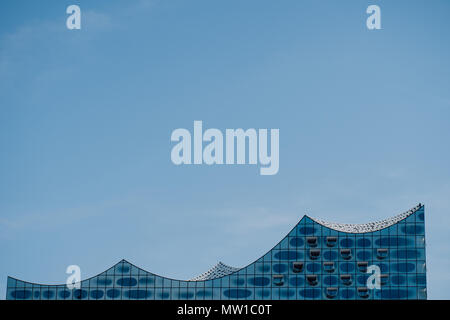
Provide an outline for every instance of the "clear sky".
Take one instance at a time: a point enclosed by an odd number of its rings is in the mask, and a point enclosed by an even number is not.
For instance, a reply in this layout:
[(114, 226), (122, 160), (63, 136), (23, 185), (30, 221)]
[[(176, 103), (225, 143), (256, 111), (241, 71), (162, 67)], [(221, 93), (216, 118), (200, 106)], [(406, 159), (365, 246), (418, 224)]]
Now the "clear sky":
[[(450, 124), (450, 2), (446, 0), (262, 1), (157, 0), (142, 1), (47, 1), (1, 0), (0, 7), (0, 295), (4, 299), (7, 275), (29, 281), (54, 284), (65, 283), (67, 265), (80, 265), (83, 279), (98, 274), (123, 258), (151, 272), (184, 280), (202, 273), (219, 261), (239, 268), (255, 260), (279, 241), (305, 213), (322, 219), (347, 223), (363, 223), (386, 218), (407, 210), (421, 202), (426, 204), (426, 219), (429, 298), (450, 298)], [(192, 129), (194, 120), (202, 120), (204, 128), (280, 128), (280, 167), (277, 176), (260, 176), (257, 166), (175, 166), (170, 159), (170, 133), (177, 128)], [(366, 27), (366, 7), (371, 4), (381, 5), (382, 30), (369, 31)], [(66, 6), (78, 3), (82, 11), (82, 30), (66, 29)]]

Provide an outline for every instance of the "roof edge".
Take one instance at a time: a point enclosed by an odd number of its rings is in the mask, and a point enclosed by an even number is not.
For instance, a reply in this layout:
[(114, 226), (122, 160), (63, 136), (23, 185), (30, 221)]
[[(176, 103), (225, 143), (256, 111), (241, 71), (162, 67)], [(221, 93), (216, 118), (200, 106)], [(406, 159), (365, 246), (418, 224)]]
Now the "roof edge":
[(393, 225), (405, 219), (416, 212), (424, 206), (423, 204), (419, 203), (418, 205), (407, 211), (390, 218), (373, 222), (366, 223), (362, 224), (350, 224), (338, 223), (330, 222), (315, 218), (311, 217), (307, 215), (306, 216), (315, 222), (321, 225), (337, 231), (349, 233), (365, 233), (377, 231), (384, 229)]

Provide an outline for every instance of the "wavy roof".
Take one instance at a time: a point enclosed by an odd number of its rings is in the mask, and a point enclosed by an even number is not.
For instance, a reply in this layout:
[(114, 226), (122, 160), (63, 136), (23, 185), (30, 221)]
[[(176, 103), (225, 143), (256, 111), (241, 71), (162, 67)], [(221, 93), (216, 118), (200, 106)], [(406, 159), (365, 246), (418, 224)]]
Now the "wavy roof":
[(189, 280), (194, 281), (196, 281), (209, 280), (217, 278), (228, 275), (237, 271), (241, 269), (242, 268), (237, 268), (229, 266), (221, 262), (220, 262), (207, 271), (198, 276), (191, 279)]
[(361, 233), (372, 232), (380, 230), (389, 227), (406, 218), (421, 208), (422, 204), (419, 203), (417, 206), (405, 212), (390, 218), (375, 222), (372, 222), (364, 224), (346, 224), (329, 222), (314, 218), (310, 217), (309, 218), (318, 223), (331, 229), (344, 232), (351, 233)]
[[(391, 226), (397, 223), (413, 214), (423, 207), (423, 205), (419, 203), (419, 205), (405, 212), (391, 218), (375, 222), (363, 224), (347, 224), (327, 222), (322, 220), (308, 217), (315, 222), (331, 229), (348, 233), (364, 233), (377, 231)], [(245, 268), (237, 268), (229, 266), (221, 262), (219, 263), (207, 271), (194, 278), (187, 280), (171, 279), (176, 281), (201, 281), (210, 280), (226, 276)], [(86, 281), (106, 275), (112, 270), (114, 275), (116, 267), (120, 272), (126, 274), (131, 271), (121, 271), (119, 270), (122, 268), (135, 268), (138, 270), (138, 274), (145, 274), (152, 275), (166, 279), (170, 279), (147, 271), (132, 264), (126, 260), (122, 260), (111, 268), (93, 277), (81, 281)], [(29, 283), (34, 285), (51, 286), (66, 286), (64, 285), (47, 285), (28, 282), (11, 277), (7, 277), (25, 283)], [(257, 261), (253, 261), (247, 267), (255, 263)], [(293, 230), (298, 227), (299, 223), (291, 230)], [(273, 249), (273, 248), (267, 252), (270, 253)], [(277, 245), (283, 241), (282, 239)], [(305, 217), (305, 215), (300, 221)]]

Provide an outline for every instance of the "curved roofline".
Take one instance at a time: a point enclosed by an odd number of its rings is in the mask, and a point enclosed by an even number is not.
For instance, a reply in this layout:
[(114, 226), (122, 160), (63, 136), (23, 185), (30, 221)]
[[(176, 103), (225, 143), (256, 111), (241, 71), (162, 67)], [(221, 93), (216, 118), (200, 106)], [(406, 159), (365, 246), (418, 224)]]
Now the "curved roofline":
[(373, 232), (385, 229), (405, 219), (416, 212), (424, 206), (423, 204), (419, 203), (418, 205), (411, 209), (407, 211), (390, 218), (373, 222), (362, 224), (347, 224), (330, 222), (308, 216), (307, 217), (319, 224), (328, 228), (338, 231), (348, 233), (359, 233), (357, 234)]
[[(191, 280), (175, 279), (150, 272), (133, 264), (125, 259), (120, 260), (120, 261), (104, 271), (96, 275), (80, 281), (79, 283), (98, 277), (107, 272), (121, 263), (125, 262), (138, 269), (149, 274), (170, 280), (184, 282), (212, 281), (213, 280), (218, 279), (235, 274), (262, 259), (265, 255), (273, 250), (299, 225), (302, 220), (306, 217), (321, 225), (334, 230), (349, 233), (365, 233), (377, 231), (387, 228), (405, 219), (423, 207), (425, 207), (420, 202), (417, 206), (405, 212), (388, 219), (381, 220), (381, 221), (363, 224), (345, 224), (328, 222), (305, 215), (301, 218), (297, 224), (279, 241), (270, 249), (260, 257), (246, 265), (230, 273), (213, 279), (199, 280)], [(10, 276), (7, 277), (27, 284), (50, 287), (65, 286), (67, 284), (47, 284), (35, 283), (18, 279)], [(360, 230), (364, 230), (367, 229), (367, 231), (358, 232)]]
[[(195, 282), (195, 280), (176, 279), (165, 276), (160, 275), (146, 270), (132, 263), (125, 259), (121, 259), (121, 260), (110, 267), (106, 269), (106, 270), (88, 278), (80, 280), (80, 281), (73, 284), (80, 283), (93, 279), (97, 277), (99, 277), (106, 273), (111, 269), (124, 262), (135, 268), (139, 269), (139, 271), (142, 271), (151, 275), (152, 275), (166, 279), (175, 281), (188, 282)], [(8, 278), (28, 284), (41, 286), (56, 287), (62, 286), (66, 286), (66, 284), (58, 283), (60, 284), (47, 284), (27, 281), (23, 280), (10, 276), (8, 276)], [(205, 280), (200, 280), (203, 281), (207, 281)], [(241, 270), (242, 268), (238, 269)], [(213, 279), (208, 279), (211, 280)]]
[[(121, 263), (125, 262), (138, 269), (145, 272), (150, 274), (156, 276), (170, 280), (176, 281), (187, 282), (210, 281), (232, 275), (246, 268), (255, 263), (277, 247), (300, 223), (308, 215), (304, 215), (289, 231), (286, 235), (279, 240), (275, 245), (258, 258), (244, 266), (229, 274), (218, 277), (213, 279), (203, 280), (191, 280), (177, 279), (168, 277), (153, 273), (135, 265), (125, 259), (123, 259), (118, 262), (104, 271), (93, 276), (82, 280), (78, 283), (92, 279), (100, 276), (116, 266)], [(66, 286), (66, 284), (47, 284), (35, 283), (23, 280), (8, 276), (9, 278), (26, 283), (34, 285), (54, 287), (59, 286)]]
[[(46, 286), (52, 287), (59, 286), (66, 286), (66, 284), (47, 284), (32, 282), (27, 281), (23, 280), (10, 276), (7, 277), (10, 279), (33, 285)], [(133, 265), (131, 263), (124, 259), (121, 260), (110, 267), (108, 268), (104, 271), (88, 278), (81, 280), (78, 282), (75, 283), (80, 283), (84, 281), (90, 280), (92, 279), (100, 276), (116, 266), (117, 265), (124, 261)]]

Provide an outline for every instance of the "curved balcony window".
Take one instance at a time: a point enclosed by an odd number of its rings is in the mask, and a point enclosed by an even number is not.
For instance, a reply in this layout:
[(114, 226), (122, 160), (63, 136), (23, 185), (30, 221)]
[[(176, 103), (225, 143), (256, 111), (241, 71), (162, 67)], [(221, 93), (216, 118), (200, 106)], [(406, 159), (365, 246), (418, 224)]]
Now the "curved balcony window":
[(364, 261), (359, 261), (361, 262), (357, 262), (357, 266), (359, 271), (363, 273), (366, 273), (367, 272), (368, 262)]
[(324, 265), (324, 271), (329, 273), (333, 273), (335, 271), (335, 267), (334, 262), (324, 262), (323, 267)]
[(277, 286), (282, 286), (284, 283), (284, 276), (282, 275), (274, 275), (273, 278), (273, 283)]
[(298, 273), (302, 272), (304, 267), (304, 263), (302, 262), (293, 262), (293, 271), (294, 273)]
[(342, 275), (340, 276), (342, 284), (347, 285), (345, 286), (350, 286), (352, 283), (352, 276), (348, 274), (344, 275)]
[(317, 275), (307, 275), (306, 278), (307, 281), (310, 286), (316, 286), (318, 284), (318, 280)]
[(379, 248), (378, 250), (377, 248), (377, 258), (381, 260), (386, 258), (388, 255), (388, 249), (383, 248)]
[(326, 294), (327, 298), (332, 299), (336, 297), (338, 293), (338, 288), (334, 287), (329, 287), (327, 288), (326, 289)]
[(309, 253), (310, 259), (313, 260), (317, 260), (320, 255), (320, 250), (318, 249), (311, 249)]
[(308, 237), (307, 236), (306, 241), (309, 247), (316, 247), (317, 245), (317, 237)]
[(352, 258), (351, 249), (342, 249), (340, 250), (341, 256), (342, 258), (346, 260), (350, 260)]
[(358, 289), (357, 287), (357, 292), (359, 297), (365, 299), (369, 298), (369, 291), (367, 287), (359, 287)]
[(381, 274), (380, 277), (380, 285), (384, 285), (388, 284), (389, 280), (389, 275), (387, 274)]
[(336, 245), (337, 241), (337, 237), (327, 237), (326, 240), (326, 245), (329, 247), (334, 247)]

